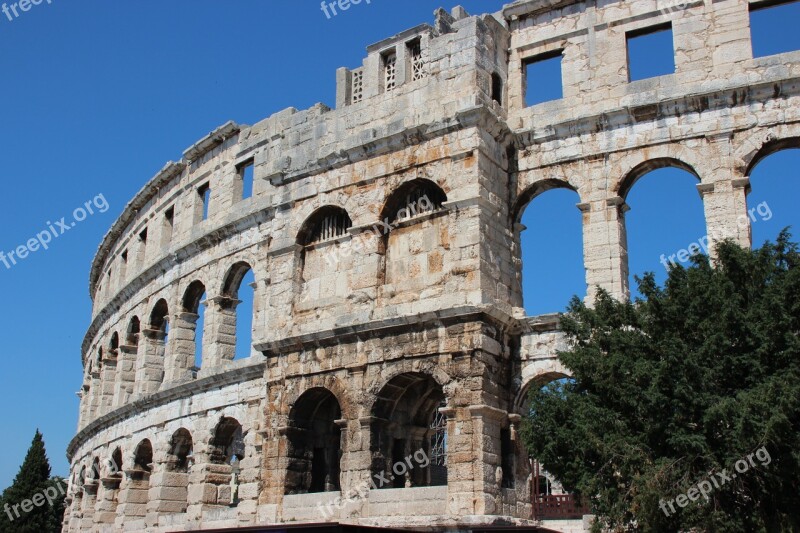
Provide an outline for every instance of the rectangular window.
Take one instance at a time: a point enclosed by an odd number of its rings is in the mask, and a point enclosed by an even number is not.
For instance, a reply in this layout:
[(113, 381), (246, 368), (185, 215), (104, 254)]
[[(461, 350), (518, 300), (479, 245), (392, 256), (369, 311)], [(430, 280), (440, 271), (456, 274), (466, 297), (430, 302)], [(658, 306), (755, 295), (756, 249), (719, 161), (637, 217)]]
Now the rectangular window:
[(211, 190), (208, 182), (198, 188), (197, 191), (199, 197), (200, 203), (198, 204), (200, 208), (198, 211), (199, 221), (204, 221), (208, 219), (209, 213), (210, 198)]
[(386, 92), (392, 91), (396, 88), (397, 60), (396, 52), (392, 51), (383, 55), (384, 88)]
[(165, 211), (164, 216), (164, 227), (162, 245), (163, 246), (169, 245), (172, 240), (174, 229), (174, 207), (171, 207)]
[(146, 227), (139, 235), (139, 250), (137, 254), (137, 262), (139, 266), (143, 265), (145, 261), (146, 255), (147, 243), (148, 231)]
[(530, 106), (545, 102), (563, 98), (562, 67), (562, 50), (535, 57), (525, 62), (525, 79), (526, 85), (525, 96), (526, 106)]
[(425, 64), (422, 52), (421, 41), (419, 38), (412, 41), (407, 44), (407, 54), (409, 66), (409, 70), (411, 73), (411, 81), (415, 81), (424, 78), (426, 74)]
[(671, 24), (665, 24), (626, 33), (629, 81), (635, 81), (675, 73), (675, 57)]
[(124, 281), (126, 276), (127, 267), (128, 259), (128, 252), (126, 248), (121, 254), (120, 279)]
[(254, 163), (253, 159), (239, 165), (237, 173), (242, 185), (242, 199), (246, 199), (252, 197), (253, 193), (254, 179)]
[(363, 70), (359, 70), (352, 73), (352, 88), (351, 93), (352, 103), (357, 103), (363, 100)]
[(760, 57), (792, 51), (800, 50), (800, 34), (797, 30), (797, 25), (800, 20), (800, 2), (793, 0), (788, 2), (784, 1), (776, 2), (762, 2), (755, 4), (750, 4), (750, 21), (753, 57)]

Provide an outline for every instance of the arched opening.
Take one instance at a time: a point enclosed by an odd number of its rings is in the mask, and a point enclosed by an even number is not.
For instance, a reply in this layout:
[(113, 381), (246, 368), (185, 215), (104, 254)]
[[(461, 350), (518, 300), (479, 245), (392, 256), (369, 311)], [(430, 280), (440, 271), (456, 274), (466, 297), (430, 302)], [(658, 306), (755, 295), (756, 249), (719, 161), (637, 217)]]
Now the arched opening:
[(288, 462), (285, 489), (285, 494), (293, 494), (340, 491), (341, 432), (337, 422), (341, 417), (341, 408), (335, 396), (325, 388), (314, 388), (304, 393), (295, 403), (289, 415), (288, 446), (287, 456)]
[(143, 439), (136, 447), (134, 453), (134, 461), (131, 469), (126, 472), (129, 479), (126, 494), (124, 513), (125, 518), (137, 518), (146, 516), (146, 504), (149, 500), (149, 485), (153, 464), (153, 450), (152, 445), (149, 439)]
[(638, 297), (638, 287), (634, 282), (634, 276), (641, 276), (646, 272), (654, 272), (657, 283), (664, 283), (669, 269), (677, 265), (689, 267), (691, 256), (695, 253), (708, 253), (708, 238), (702, 197), (697, 189), (699, 177), (687, 164), (671, 159), (647, 161), (635, 169), (623, 183), (619, 191), (631, 210), (624, 216), (627, 239), (627, 258), (628, 282), (631, 294)]
[(126, 337), (125, 341), (127, 345), (133, 347), (137, 347), (139, 342), (140, 330), (140, 322), (139, 317), (135, 316), (131, 318), (126, 331)]
[(747, 213), (741, 213), (737, 219), (737, 224), (741, 226), (749, 224), (751, 229), (751, 241), (754, 248), (762, 246), (765, 241), (774, 241), (781, 230), (789, 227), (795, 242), (800, 236), (797, 231), (800, 227), (796, 200), (800, 195), (800, 182), (797, 178), (797, 170), (800, 166), (800, 138), (792, 138), (769, 143), (757, 153), (748, 170), (751, 188), (747, 197)]
[[(235, 340), (232, 354), (223, 353), (222, 359), (243, 359), (251, 356), (253, 351), (252, 343), (253, 325), (255, 310), (255, 277), (251, 266), (245, 262), (240, 262), (233, 266), (227, 275), (223, 291), (226, 298), (221, 302), (220, 309), (222, 316), (222, 322), (226, 324), (233, 321), (233, 328), (235, 332)], [(221, 339), (217, 342), (225, 343), (225, 339)]]
[(119, 491), (122, 478), (122, 450), (117, 446), (110, 456), (105, 459), (104, 463), (105, 470), (100, 479), (104, 489), (102, 497), (97, 505), (97, 513), (96, 522), (109, 525), (114, 524), (116, 517), (119, 500)]
[(564, 311), (573, 296), (584, 297), (587, 292), (583, 247), (583, 216), (577, 205), (581, 200), (576, 191), (563, 182), (550, 181), (534, 186), (521, 201), (523, 207), (517, 215), (521, 225), (517, 226), (521, 264), (521, 280), (522, 302), (528, 316), (533, 316)]
[(246, 436), (241, 425), (235, 418), (223, 417), (218, 424), (209, 443), (209, 451), (210, 461), (213, 466), (207, 471), (213, 475), (207, 476), (205, 482), (212, 487), (216, 485), (216, 494), (208, 502), (220, 505), (237, 505), (239, 501), (238, 493), (240, 466), (241, 461), (245, 459), (246, 449), (244, 441)]
[[(534, 518), (538, 520), (557, 519), (578, 519), (589, 512), (588, 508), (565, 490), (562, 484), (534, 457), (530, 455), (529, 460), (531, 472), (531, 490)], [(526, 386), (519, 398), (519, 405), (522, 416), (530, 416), (531, 412), (530, 395), (535, 391), (540, 391), (545, 394), (561, 395), (566, 384), (572, 382), (572, 378), (557, 372), (553, 372), (539, 376)], [(546, 439), (546, 434), (540, 437)]]
[(205, 322), (205, 310), (206, 290), (204, 284), (199, 281), (195, 281), (190, 284), (185, 293), (182, 302), (183, 311), (182, 322), (182, 327), (188, 330), (191, 345), (184, 349), (193, 355), (194, 359), (194, 367), (198, 369), (202, 366), (204, 332)]
[(447, 200), (447, 196), (441, 188), (431, 181), (424, 179), (415, 179), (402, 185), (389, 196), (380, 214), (381, 228), (379, 253), (383, 256), (381, 275), (384, 284), (393, 285), (397, 292), (415, 291), (425, 287), (436, 285), (438, 279), (444, 276), (444, 251), (450, 246), (444, 246), (449, 236), (444, 218), (426, 216), (443, 210), (443, 205)]
[(170, 440), (166, 460), (165, 469), (170, 475), (164, 477), (164, 481), (161, 487), (161, 497), (163, 510), (173, 513), (180, 513), (185, 512), (188, 504), (189, 472), (192, 463), (193, 441), (190, 432), (183, 427), (174, 432)]
[(217, 426), (210, 444), (210, 460), (212, 464), (230, 465), (231, 463), (241, 461), (245, 456), (244, 436), (241, 425), (235, 418), (223, 417)]
[(302, 312), (338, 303), (349, 295), (349, 286), (348, 277), (352, 270), (352, 256), (351, 243), (345, 239), (352, 224), (350, 217), (344, 209), (334, 206), (325, 206), (314, 212), (306, 221), (298, 234), (299, 254), (298, 258), (299, 270), (299, 297), (296, 302), (295, 309)]
[(114, 332), (111, 337), (109, 347), (112, 352), (116, 352), (118, 350), (119, 346), (119, 336), (117, 332)]
[(160, 299), (153, 308), (150, 319), (149, 329), (155, 332), (160, 333), (159, 337), (163, 344), (166, 345), (169, 332), (169, 311), (167, 302), (163, 299)]
[[(378, 395), (372, 410), (371, 441), (372, 469), (373, 479), (390, 479), (390, 484), (377, 483), (378, 488), (397, 488), (447, 485), (447, 430), (446, 419), (440, 410), (445, 406), (445, 397), (442, 387), (429, 375), (418, 373), (406, 373), (395, 377), (382, 388)], [(405, 459), (411, 455), (415, 460), (409, 465)], [(428, 460), (417, 460), (423, 457)]]

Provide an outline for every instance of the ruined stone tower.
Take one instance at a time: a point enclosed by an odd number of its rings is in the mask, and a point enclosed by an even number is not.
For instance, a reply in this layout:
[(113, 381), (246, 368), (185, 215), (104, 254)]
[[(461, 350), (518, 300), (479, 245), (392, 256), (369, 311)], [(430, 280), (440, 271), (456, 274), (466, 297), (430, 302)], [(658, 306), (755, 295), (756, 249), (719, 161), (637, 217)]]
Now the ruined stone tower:
[[(83, 343), (79, 430), (67, 449), (71, 467), (64, 531), (170, 531), (269, 524), (335, 522), (357, 526), (474, 530), (493, 525), (540, 526), (531, 494), (531, 465), (517, 433), (528, 388), (568, 374), (555, 357), (563, 342), (554, 316), (526, 317), (521, 292), (520, 216), (532, 198), (557, 186), (577, 191), (581, 201), (586, 282), (627, 298), (626, 195), (636, 180), (654, 167), (677, 166), (696, 175), (710, 235), (723, 232), (748, 245), (751, 233), (736, 220), (745, 212), (750, 170), (764, 155), (800, 142), (800, 51), (753, 58), (748, 17), (764, 3), (744, 0), (628, 1), (523, 0), (493, 15), (469, 16), (462, 8), (437, 12), (433, 26), (424, 24), (369, 46), (362, 66), (336, 72), (336, 108), (286, 109), (252, 126), (226, 123), (187, 149), (179, 162), (170, 162), (134, 197), (103, 240), (91, 267), (92, 321)], [(627, 63), (627, 38), (653, 30), (670, 30), (674, 44), (675, 72), (631, 83)], [(534, 105), (525, 103), (528, 66), (556, 57), (561, 63), (563, 97)], [(583, 530), (582, 520), (546, 521), (552, 531)], [(235, 358), (235, 345), (244, 336), (251, 338), (251, 356)], [(253, 309), (237, 309), (241, 290), (253, 290)], [(241, 312), (252, 313), (251, 332), (239, 327)], [(202, 338), (202, 362), (195, 365), (196, 345)], [(196, 329), (201, 309), (205, 317), (202, 335)], [(250, 271), (253, 287), (242, 282)]]

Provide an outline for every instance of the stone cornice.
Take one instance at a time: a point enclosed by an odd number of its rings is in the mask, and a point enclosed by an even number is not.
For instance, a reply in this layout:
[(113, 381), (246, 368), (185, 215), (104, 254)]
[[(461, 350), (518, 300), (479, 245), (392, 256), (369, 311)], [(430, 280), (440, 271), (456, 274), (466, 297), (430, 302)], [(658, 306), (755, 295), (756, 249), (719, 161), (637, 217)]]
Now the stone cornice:
[(244, 366), (234, 365), (218, 373), (198, 379), (174, 384), (169, 388), (129, 403), (95, 419), (80, 430), (70, 442), (67, 448), (67, 459), (71, 463), (74, 454), (90, 437), (99, 432), (136, 415), (176, 400), (193, 396), (214, 389), (262, 378), (265, 370), (266, 361), (259, 358)]
[(461, 323), (473, 321), (488, 321), (510, 330), (521, 330), (519, 320), (504, 313), (494, 306), (484, 305), (480, 306), (469, 306), (451, 307), (419, 314), (408, 315), (354, 324), (288, 337), (273, 341), (255, 341), (254, 347), (268, 357), (275, 357), (287, 352), (332, 345), (371, 336), (383, 336), (396, 331), (408, 331), (411, 326), (418, 326)]
[[(750, 102), (761, 102), (783, 97), (800, 95), (800, 79), (793, 78), (784, 80), (766, 82), (745, 87), (731, 87), (708, 92), (690, 94), (647, 102), (634, 106), (627, 106), (599, 113), (595, 113), (559, 123), (545, 125), (540, 127), (515, 131), (519, 149), (523, 149), (560, 139), (573, 138), (632, 126), (642, 122), (650, 122), (683, 115), (730, 108)], [(706, 132), (700, 132), (696, 136), (705, 136)]]
[(509, 22), (515, 19), (523, 18), (537, 15), (544, 12), (560, 9), (566, 6), (573, 4), (581, 3), (582, 0), (519, 0), (504, 7), (502, 11), (504, 18)]

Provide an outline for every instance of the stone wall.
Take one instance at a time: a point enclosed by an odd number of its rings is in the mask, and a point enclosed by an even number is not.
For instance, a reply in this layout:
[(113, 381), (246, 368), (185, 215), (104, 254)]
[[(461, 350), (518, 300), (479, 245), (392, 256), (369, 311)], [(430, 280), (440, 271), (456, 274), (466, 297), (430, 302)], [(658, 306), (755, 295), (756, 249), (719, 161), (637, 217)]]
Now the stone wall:
[[(338, 70), (336, 110), (320, 104), (306, 110), (286, 109), (252, 126), (227, 123), (188, 148), (179, 162), (170, 162), (137, 194), (102, 242), (91, 268), (92, 322), (82, 345), (83, 376), (78, 433), (67, 450), (72, 469), (64, 531), (161, 531), (273, 523), (334, 521), (379, 526), (434, 526), (464, 529), (477, 524), (533, 524), (529, 461), (517, 432), (528, 389), (568, 375), (555, 355), (567, 346), (555, 316), (526, 317), (522, 308), (521, 215), (530, 200), (553, 187), (577, 190), (583, 216), (586, 281), (624, 299), (628, 293), (624, 197), (638, 178), (654, 168), (674, 165), (696, 175), (710, 231), (729, 230), (740, 243), (749, 244), (749, 228), (736, 223), (745, 210), (749, 171), (765, 154), (800, 143), (800, 51), (755, 60), (750, 54), (748, 4), (745, 0), (694, 1), (675, 6), (652, 1), (590, 3), (560, 0), (520, 0), (494, 15), (470, 16), (462, 9), (438, 10), (433, 25), (421, 25), (368, 47), (362, 66)], [(677, 70), (671, 75), (628, 83), (625, 34), (671, 23)], [(524, 103), (526, 61), (555, 52), (562, 54), (563, 99), (531, 106)], [(255, 277), (252, 332), (241, 331), (235, 319), (243, 276), (250, 270)], [(194, 363), (200, 305), (205, 311), (201, 365)], [(236, 339), (242, 335), (252, 339), (250, 358), (234, 359)], [(249, 166), (255, 175), (252, 196), (243, 199), (243, 177)], [(425, 465), (413, 458), (417, 450), (435, 462)], [(579, 529), (581, 522), (564, 522), (562, 531)]]

